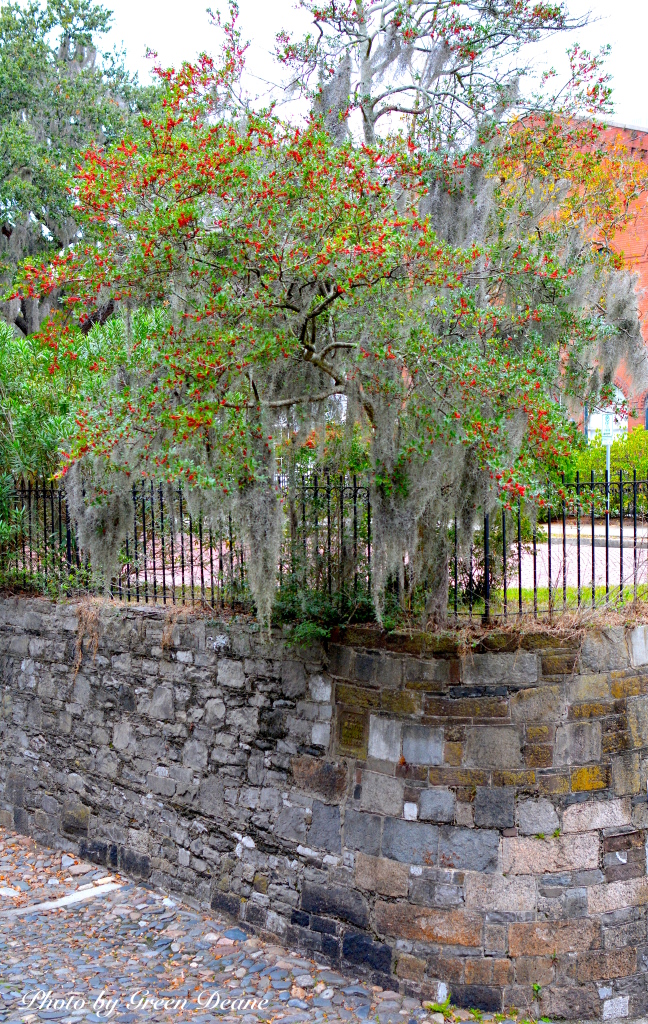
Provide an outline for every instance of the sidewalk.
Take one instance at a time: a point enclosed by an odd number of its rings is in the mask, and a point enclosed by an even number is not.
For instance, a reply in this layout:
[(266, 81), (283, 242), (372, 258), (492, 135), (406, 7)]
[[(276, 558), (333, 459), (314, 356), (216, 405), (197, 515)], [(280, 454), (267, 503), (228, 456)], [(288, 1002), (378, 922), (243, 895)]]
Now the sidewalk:
[(265, 943), (209, 915), (198, 912), (157, 890), (78, 861), (75, 857), (38, 846), (30, 839), (0, 829), (0, 1022), (54, 1020), (63, 1022), (140, 1021), (234, 1021), (331, 1022), (376, 1019), (381, 1023), (434, 1024), (418, 1000), (383, 991), (336, 972), (274, 944)]

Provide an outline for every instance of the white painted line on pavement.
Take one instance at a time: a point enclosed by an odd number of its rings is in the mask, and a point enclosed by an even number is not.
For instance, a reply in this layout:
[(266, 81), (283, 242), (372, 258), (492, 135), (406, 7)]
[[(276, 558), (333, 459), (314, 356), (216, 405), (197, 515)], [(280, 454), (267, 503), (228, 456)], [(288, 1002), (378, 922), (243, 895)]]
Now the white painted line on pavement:
[(96, 886), (80, 891), (75, 891), (56, 900), (43, 902), (38, 904), (20, 907), (0, 912), (0, 918), (5, 918), (28, 914), (36, 912), (47, 911), (56, 909), (91, 899), (108, 892), (122, 887), (120, 883), (112, 882), (102, 886)]

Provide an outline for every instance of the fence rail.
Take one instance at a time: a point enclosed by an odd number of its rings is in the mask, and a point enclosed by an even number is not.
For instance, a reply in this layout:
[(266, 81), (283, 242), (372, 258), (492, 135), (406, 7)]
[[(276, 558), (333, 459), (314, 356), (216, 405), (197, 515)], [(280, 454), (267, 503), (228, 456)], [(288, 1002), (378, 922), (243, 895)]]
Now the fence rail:
[[(510, 618), (524, 615), (547, 616), (578, 608), (617, 605), (648, 598), (648, 480), (632, 478), (596, 479), (593, 472), (589, 478), (564, 485), (558, 498), (543, 507), (532, 522), (523, 505), (486, 514), (470, 537), (460, 537), (456, 522), (449, 524), (448, 609), (456, 617)], [(256, 554), (246, 550), (229, 516), (217, 525), (191, 516), (183, 490), (174, 490), (171, 500), (163, 486), (147, 482), (133, 487), (133, 524), (119, 554), (118, 568), (109, 586), (113, 598), (129, 602), (205, 605), (253, 610), (246, 565)], [(278, 601), (303, 606), (305, 594), (316, 595), (346, 617), (371, 618), (373, 552), (371, 492), (365, 480), (323, 473), (298, 477), (291, 485), (282, 477), (284, 528), (278, 566)], [(64, 488), (46, 480), (15, 484), (5, 491), (0, 508), (0, 584), (53, 594), (89, 592), (103, 590), (103, 582), (80, 546)], [(407, 556), (402, 571), (387, 582), (387, 605), (404, 613), (418, 614), (426, 599)]]

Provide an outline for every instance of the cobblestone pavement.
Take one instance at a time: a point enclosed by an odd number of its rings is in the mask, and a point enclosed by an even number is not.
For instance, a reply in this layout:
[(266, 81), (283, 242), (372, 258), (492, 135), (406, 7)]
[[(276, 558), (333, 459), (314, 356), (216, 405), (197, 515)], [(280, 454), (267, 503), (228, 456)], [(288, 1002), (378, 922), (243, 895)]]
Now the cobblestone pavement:
[(362, 983), (275, 944), (265, 943), (148, 886), (135, 883), (65, 853), (37, 846), (31, 839), (0, 829), (0, 1022), (54, 1020), (63, 1022), (138, 1021), (241, 1021), (245, 1024), (267, 1021), (376, 1021), (382, 1024), (441, 1024), (443, 1017), (427, 1012), (418, 1001)]

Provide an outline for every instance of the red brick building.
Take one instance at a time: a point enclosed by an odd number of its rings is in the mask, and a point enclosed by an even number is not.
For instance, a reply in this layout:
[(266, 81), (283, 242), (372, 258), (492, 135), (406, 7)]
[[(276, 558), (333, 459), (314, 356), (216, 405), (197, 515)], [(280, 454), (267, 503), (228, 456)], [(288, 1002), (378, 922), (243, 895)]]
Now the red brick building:
[[(643, 338), (648, 348), (648, 201), (645, 196), (633, 204), (631, 209), (633, 215), (627, 226), (616, 234), (615, 246), (626, 258), (629, 268), (639, 276), (637, 286)], [(648, 426), (648, 391), (637, 391), (627, 373), (622, 366), (617, 375), (616, 383), (630, 401), (635, 414), (629, 420), (629, 429), (639, 426), (644, 427)], [(620, 134), (633, 157), (638, 154), (641, 159), (648, 161), (648, 130), (629, 127), (614, 126), (607, 129), (603, 136), (612, 143), (618, 140)]]

